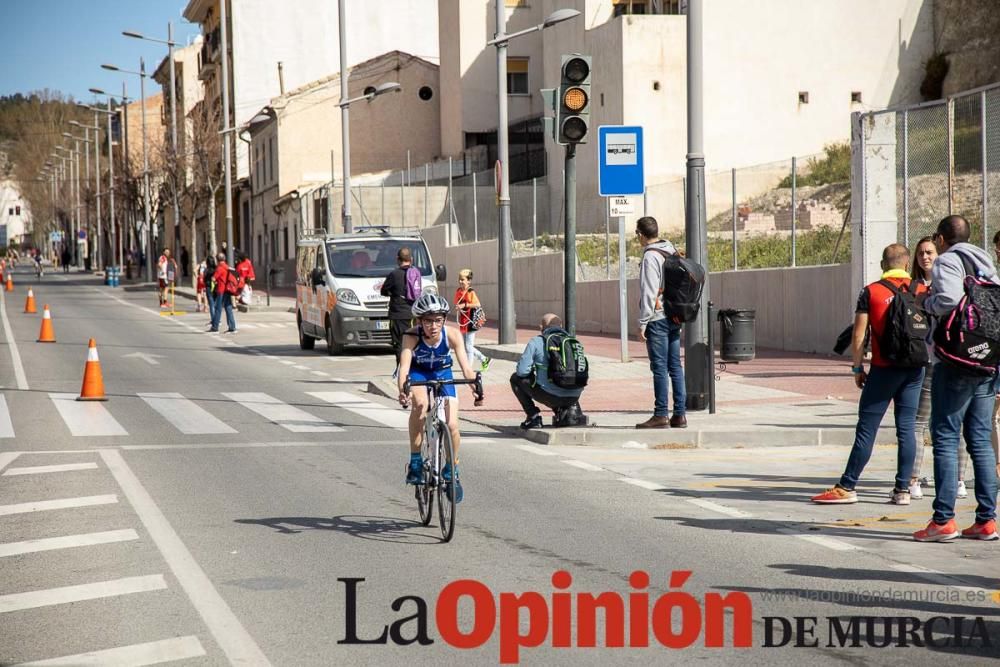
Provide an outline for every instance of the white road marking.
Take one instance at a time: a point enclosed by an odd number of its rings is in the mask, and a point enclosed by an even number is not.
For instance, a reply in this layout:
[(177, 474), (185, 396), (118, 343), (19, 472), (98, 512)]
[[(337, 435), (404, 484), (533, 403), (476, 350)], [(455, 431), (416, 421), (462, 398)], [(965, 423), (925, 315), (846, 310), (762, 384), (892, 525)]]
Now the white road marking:
[(0, 471), (2, 471), (5, 467), (11, 463), (19, 456), (21, 452), (0, 452)]
[(717, 513), (737, 518), (751, 518), (751, 514), (722, 505), (709, 500), (698, 498), (686, 498), (685, 500), (689, 503)]
[(3, 328), (10, 352), (18, 389), (24, 391), (30, 390), (21, 360), (17, 345), (13, 335), (5, 307), (6, 299), (4, 293), (0, 292), (0, 319), (2, 319)]
[(339, 432), (344, 430), (337, 426), (296, 407), (283, 402), (267, 394), (258, 392), (246, 392), (242, 393), (223, 393), (223, 395), (291, 432)]
[(902, 572), (913, 574), (930, 582), (964, 591), (978, 591), (987, 590), (991, 593), (995, 593), (995, 590), (963, 585), (959, 577), (954, 577), (931, 569), (905, 564), (896, 564), (889, 566), (893, 569)]
[(118, 497), (113, 494), (89, 496), (30, 502), (8, 505), (0, 505), (0, 516), (41, 511), (73, 508), (118, 503)]
[(107, 581), (11, 594), (0, 596), (0, 613), (4, 613), (55, 605), (166, 589), (167, 585), (162, 575), (153, 575), (130, 577)]
[(317, 371), (313, 370), (315, 371), (311, 371), (311, 374), (318, 376), (322, 376), (327, 377), (330, 375), (328, 373), (321, 371)]
[(255, 324), (247, 323), (246, 324), (245, 322), (240, 324), (240, 328), (247, 329), (255, 329), (256, 325)]
[(127, 431), (121, 426), (101, 403), (95, 402), (78, 402), (74, 394), (50, 393), (49, 395), (63, 420), (74, 436), (123, 436), (128, 435)]
[(295, 365), (292, 367), (298, 370), (310, 370), (307, 366), (301, 365)]
[(36, 539), (7, 543), (0, 543), (0, 557), (60, 549), (104, 544), (134, 540), (138, 539), (138, 534), (131, 529), (109, 531)]
[(602, 468), (583, 461), (575, 460), (569, 459), (571, 460), (562, 460), (561, 462), (568, 465), (584, 470), (598, 472), (603, 470)]
[(297, 363), (296, 362), (288, 360), (279, 360), (279, 363), (286, 365), (293, 366)]
[[(151, 444), (137, 445), (123, 445), (119, 447), (122, 451), (141, 450), (178, 450), (212, 448), (243, 449), (281, 447), (318, 447), (383, 445), (398, 446), (402, 440), (398, 438), (391, 440), (367, 440), (360, 442), (356, 440), (342, 441), (280, 441), (249, 443), (240, 442), (220, 443)], [(463, 444), (467, 443), (469, 439), (463, 438)], [(491, 443), (491, 440), (483, 440), (484, 443)], [(472, 444), (478, 442), (473, 438)]]
[(3, 474), (3, 476), (14, 476), (19, 475), (42, 474), (56, 472), (61, 472), (83, 470), (97, 469), (98, 465), (93, 462), (78, 463), (25, 467), (9, 468)]
[(272, 355), (264, 355), (266, 359), (280, 361), (280, 359), (278, 356)]
[(139, 397), (166, 419), (176, 428), (183, 433), (188, 435), (205, 434), (223, 434), (236, 433), (236, 430), (190, 400), (175, 392), (164, 393), (138, 393)]
[(839, 540), (819, 535), (811, 535), (800, 532), (796, 530), (784, 528), (776, 531), (783, 534), (789, 535), (820, 546), (837, 551), (851, 551), (860, 550), (859, 547), (850, 544)]
[(186, 636), (163, 640), (59, 657), (26, 663), (22, 663), (19, 667), (66, 667), (75, 666), (88, 667), (92, 666), (135, 667), (158, 664), (203, 656), (207, 654), (196, 636)]
[(387, 427), (401, 429), (408, 429), (409, 412), (396, 407), (388, 406), (373, 402), (363, 398), (356, 394), (348, 392), (306, 392), (312, 396), (354, 413)]
[(657, 491), (666, 489), (667, 487), (659, 484), (635, 478), (625, 477), (619, 479), (619, 481), (649, 490)]
[(0, 394), (0, 438), (11, 438), (15, 437), (15, 433), (13, 427), (8, 407), (4, 396)]
[(544, 449), (529, 445), (519, 444), (514, 446), (516, 448), (529, 453), (540, 456), (559, 456), (556, 452), (545, 451)]
[(102, 450), (100, 454), (136, 512), (176, 578), (231, 663), (243, 665), (270, 665), (269, 661), (220, 595), (138, 479), (127, 465), (119, 451)]

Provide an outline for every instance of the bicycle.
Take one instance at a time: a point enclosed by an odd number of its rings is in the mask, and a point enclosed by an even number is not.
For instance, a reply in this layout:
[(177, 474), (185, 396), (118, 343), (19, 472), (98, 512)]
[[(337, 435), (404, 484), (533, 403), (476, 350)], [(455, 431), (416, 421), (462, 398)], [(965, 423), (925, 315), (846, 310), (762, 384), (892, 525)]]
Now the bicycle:
[[(445, 397), (443, 387), (449, 385), (473, 385), (477, 400), (481, 400), (483, 393), (481, 374), (477, 372), (475, 380), (458, 379), (405, 382), (403, 391), (408, 395), (412, 387), (427, 387), (429, 396), (429, 407), (424, 428), (424, 435), (421, 445), (421, 456), (423, 463), (423, 477), (421, 482), (415, 486), (415, 496), (422, 525), (428, 526), (432, 520), (434, 497), (437, 496), (439, 520), (443, 541), (448, 542), (453, 538), (456, 516), (456, 486), (459, 480), (458, 469), (454, 463), (454, 454), (450, 430), (445, 419)], [(450, 464), (453, 484), (443, 478), (444, 463)]]

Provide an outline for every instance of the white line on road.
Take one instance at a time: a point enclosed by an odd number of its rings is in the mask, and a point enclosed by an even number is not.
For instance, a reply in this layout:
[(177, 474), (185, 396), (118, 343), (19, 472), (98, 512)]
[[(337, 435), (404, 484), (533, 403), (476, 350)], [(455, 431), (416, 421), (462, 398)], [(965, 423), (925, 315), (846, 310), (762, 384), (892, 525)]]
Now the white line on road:
[(301, 365), (295, 365), (292, 367), (298, 370), (310, 370), (307, 366)]
[(560, 462), (583, 470), (597, 472), (603, 471), (603, 468), (591, 464), (583, 461), (575, 460), (569, 459), (571, 460), (563, 460)]
[(685, 500), (689, 503), (717, 513), (737, 518), (751, 518), (751, 514), (722, 505), (709, 500), (698, 498), (686, 498)]
[(0, 292), (0, 318), (2, 318), (3, 327), (10, 351), (18, 390), (28, 391), (29, 387), (21, 360), (17, 345), (12, 332), (5, 306), (6, 302), (6, 298), (4, 293)]
[(318, 376), (322, 376), (327, 377), (330, 375), (327, 373), (322, 371), (318, 371), (314, 370), (315, 371), (311, 371), (311, 374)]
[(15, 437), (15, 433), (13, 427), (8, 407), (4, 396), (0, 394), (0, 438), (11, 438)]
[(138, 479), (125, 462), (120, 452), (112, 450), (102, 450), (100, 454), (136, 512), (177, 579), (231, 663), (243, 665), (270, 665), (269, 661), (223, 599)]
[(94, 666), (135, 667), (158, 664), (203, 656), (207, 654), (196, 636), (186, 636), (145, 643), (102, 650), (25, 663), (17, 667), (65, 667), (76, 666), (87, 667)]
[(237, 431), (179, 393), (168, 392), (164, 393), (138, 393), (139, 397), (168, 421), (181, 432), (188, 435), (207, 434), (229, 434)]
[(408, 427), (409, 413), (398, 408), (377, 403), (370, 401), (350, 392), (306, 392), (311, 396), (330, 403), (387, 427), (393, 428), (404, 429)]
[(965, 591), (978, 591), (987, 590), (993, 594), (995, 590), (964, 585), (959, 576), (954, 577), (937, 571), (922, 567), (904, 564), (895, 564), (890, 566), (893, 569), (902, 572), (913, 574), (930, 582), (933, 583), (950, 587)]
[(162, 575), (153, 575), (130, 577), (107, 581), (4, 595), (0, 596), (0, 613), (11, 612), (48, 606), (166, 589), (167, 585)]
[(292, 432), (339, 432), (344, 430), (337, 426), (296, 407), (283, 402), (267, 394), (258, 392), (245, 392), (243, 393), (223, 393), (224, 396), (276, 424)]
[(279, 363), (286, 365), (293, 366), (297, 363), (296, 362), (288, 360), (280, 360), (279, 358)]
[(8, 505), (0, 505), (0, 516), (24, 513), (91, 506), (118, 503), (117, 495), (112, 494), (101, 495), (38, 501)]
[(522, 444), (515, 445), (515, 449), (516, 448), (529, 453), (540, 456), (559, 456), (556, 452), (545, 451), (545, 450), (534, 446)]
[(837, 551), (851, 551), (860, 550), (860, 548), (840, 540), (823, 536), (805, 534), (793, 529), (784, 528), (777, 531), (777, 532), (795, 537), (820, 546)]
[(0, 452), (0, 471), (2, 471), (5, 467), (11, 463), (19, 456), (21, 452)]
[(85, 462), (81, 463), (76, 463), (52, 465), (24, 467), (10, 468), (3, 473), (3, 476), (13, 476), (20, 475), (41, 474), (57, 472), (97, 469), (98, 465), (93, 462)]
[[(124, 445), (119, 448), (124, 451), (140, 450), (179, 450), (213, 448), (242, 449), (281, 447), (320, 447), (386, 445), (398, 446), (402, 440), (398, 439), (391, 440), (366, 440), (362, 442), (357, 440), (337, 441), (292, 441), (284, 442), (280, 441), (249, 443), (238, 442), (224, 443), (203, 443)], [(484, 440), (472, 439), (471, 443), (492, 443), (492, 440)], [(469, 439), (463, 437), (463, 444), (470, 443)]]
[(60, 549), (104, 544), (134, 540), (138, 539), (138, 534), (132, 529), (117, 530), (37, 539), (7, 543), (0, 543), (0, 557)]
[(652, 491), (664, 490), (668, 487), (659, 484), (635, 478), (623, 477), (619, 481)]
[(51, 393), (49, 395), (63, 420), (74, 436), (124, 436), (128, 435), (127, 431), (121, 426), (101, 403), (93, 402), (78, 402), (73, 394)]

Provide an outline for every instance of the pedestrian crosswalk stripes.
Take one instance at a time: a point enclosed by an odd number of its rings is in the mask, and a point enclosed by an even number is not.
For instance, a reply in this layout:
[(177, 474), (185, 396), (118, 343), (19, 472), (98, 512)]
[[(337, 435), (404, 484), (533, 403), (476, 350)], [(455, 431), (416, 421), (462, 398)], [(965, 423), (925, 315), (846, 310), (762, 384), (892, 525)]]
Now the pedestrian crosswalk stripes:
[(0, 438), (11, 438), (15, 437), (15, 434), (11, 420), (9, 410), (4, 396), (0, 395)]
[(35, 539), (20, 542), (0, 543), (0, 557), (55, 550), (75, 547), (99, 545), (134, 540), (138, 540), (138, 535), (133, 528), (92, 533)]
[(107, 649), (43, 660), (24, 663), (20, 667), (47, 667), (123, 665), (153, 665), (203, 656), (207, 653), (196, 636), (183, 636), (169, 639)]
[(393, 428), (406, 429), (408, 425), (409, 412), (370, 401), (354, 393), (348, 392), (306, 392), (312, 396), (335, 405), (385, 426)]
[(117, 495), (112, 494), (100, 495), (29, 502), (7, 505), (0, 505), (0, 516), (63, 509), (118, 503)]
[(94, 402), (78, 402), (74, 394), (50, 393), (49, 395), (63, 420), (74, 436), (124, 436), (129, 434), (115, 419), (102, 403)]
[(81, 463), (76, 463), (36, 466), (9, 468), (2, 473), (3, 476), (11, 476), (41, 474), (57, 472), (63, 472), (95, 469), (99, 468), (95, 462), (83, 462)]
[(166, 589), (167, 585), (162, 574), (128, 577), (109, 581), (39, 590), (29, 592), (0, 595), (0, 613), (5, 613), (48, 606), (117, 596), (129, 594), (154, 591)]
[(257, 392), (234, 392), (223, 395), (276, 424), (292, 432), (337, 432), (345, 430), (340, 427), (330, 423), (301, 409), (283, 402), (265, 393)]
[(165, 393), (140, 393), (139, 397), (166, 419), (181, 432), (188, 435), (236, 433), (236, 430), (190, 400), (178, 393), (169, 392)]

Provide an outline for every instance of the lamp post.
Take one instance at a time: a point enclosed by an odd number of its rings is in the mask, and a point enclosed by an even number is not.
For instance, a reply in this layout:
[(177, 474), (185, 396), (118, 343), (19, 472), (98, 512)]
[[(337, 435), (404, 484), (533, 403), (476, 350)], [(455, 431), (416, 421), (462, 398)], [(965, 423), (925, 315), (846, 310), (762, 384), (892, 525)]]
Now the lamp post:
[(143, 229), (145, 237), (146, 253), (146, 282), (152, 281), (153, 244), (152, 239), (152, 232), (150, 216), (150, 197), (149, 168), (147, 146), (145, 82), (147, 76), (145, 70), (144, 59), (140, 57), (140, 70), (136, 71), (123, 69), (111, 64), (101, 64), (102, 69), (140, 76), (141, 116), (142, 152), (143, 162), (144, 217), (144, 225)]
[[(123, 36), (164, 44), (168, 46), (168, 55), (170, 86), (170, 114), (171, 148), (173, 158), (175, 162), (178, 158), (178, 147), (176, 113), (176, 85), (174, 55), (174, 48), (176, 44), (173, 40), (172, 22), (167, 23), (167, 39), (163, 40), (146, 36), (135, 31), (122, 31)], [(174, 225), (178, 226), (180, 222), (179, 202), (175, 183), (172, 192), (174, 215)], [(177, 178), (176, 165), (173, 165), (175, 172), (174, 176)]]
[[(78, 189), (75, 185), (78, 168), (74, 172), (74, 161), (76, 161), (78, 167), (78, 143), (77, 150), (69, 147), (61, 146), (57, 146), (57, 151), (62, 150), (67, 154), (63, 157), (68, 165), (68, 174), (64, 174), (64, 180), (69, 189), (68, 198), (68, 208), (70, 212), (69, 221), (69, 240), (64, 240), (64, 244), (69, 244), (71, 255), (71, 262), (75, 261), (72, 254), (72, 244), (75, 240), (75, 233), (77, 224), (78, 208)], [(73, 137), (64, 132), (64, 136)]]
[(507, 47), (511, 39), (542, 30), (580, 15), (580, 11), (573, 9), (559, 9), (551, 13), (541, 24), (510, 34), (505, 33), (506, 27), (505, 4), (500, 0), (494, 0), (496, 21), (496, 35), (486, 44), (496, 46), (497, 52), (498, 99), (498, 130), (497, 139), (499, 168), (500, 172), (498, 200), (500, 225), (499, 236), (499, 344), (511, 344), (516, 342), (516, 323), (512, 277), (512, 241), (510, 213), (507, 77)]
[[(80, 148), (80, 141), (85, 143), (83, 152), (86, 170), (83, 182), (89, 181), (90, 175), (90, 160), (86, 144), (90, 144), (89, 131), (85, 129), (85, 137), (80, 137), (64, 131), (63, 136), (74, 141), (76, 148), (76, 176), (75, 180), (76, 194), (76, 224), (71, 247), (75, 258), (75, 265), (77, 269), (81, 268), (79, 248), (79, 232), (86, 226), (89, 231), (89, 225), (84, 222), (84, 216), (89, 220), (89, 213), (81, 193), (81, 179), (79, 162)], [(70, 121), (71, 125), (75, 121)], [(89, 232), (87, 236), (89, 242)]]
[[(94, 242), (95, 262), (98, 271), (102, 269), (102, 240), (100, 174), (100, 164), (99, 135), (100, 127), (98, 123), (98, 110), (94, 109), (94, 125), (88, 125), (75, 121), (70, 121), (71, 125), (84, 129), (87, 137), (86, 141), (93, 143), (95, 164), (94, 179), (95, 201), (95, 218), (96, 238)], [(94, 139), (90, 141), (89, 136), (90, 129), (94, 131)], [(87, 168), (89, 179), (89, 157)]]
[[(73, 136), (74, 140), (84, 142), (85, 170), (85, 177), (83, 182), (86, 183), (90, 181), (90, 154), (87, 145), (93, 143), (95, 148), (95, 159), (96, 157), (96, 148), (98, 141), (96, 130), (94, 139), (90, 140), (90, 130), (92, 126), (85, 125), (75, 121), (70, 121), (70, 125), (84, 129), (85, 133), (84, 137)], [(86, 219), (85, 224), (81, 224), (78, 228), (86, 227), (85, 247), (88, 249), (85, 260), (91, 257), (89, 250), (93, 241), (91, 236), (90, 212), (85, 200), (80, 205)], [(95, 197), (99, 182), (95, 177)], [(99, 219), (99, 199), (97, 199), (98, 209), (95, 217)], [(78, 260), (77, 265), (79, 269), (80, 262)], [(84, 268), (86, 268), (86, 261), (84, 261)], [(70, 133), (64, 133), (65, 136)]]
[[(114, 193), (114, 178), (113, 143), (111, 117), (118, 114), (111, 110), (111, 97), (108, 95), (107, 110), (87, 105), (84, 106), (98, 113), (106, 114), (107, 124), (107, 142), (109, 165), (109, 183), (108, 192), (109, 204), (110, 248), (112, 256), (112, 266), (116, 259), (116, 248), (118, 265), (120, 266), (122, 259), (122, 251), (116, 227)], [(97, 89), (89, 89), (96, 94), (107, 94)]]
[[(397, 92), (401, 90), (401, 84), (394, 82), (389, 82), (378, 85), (373, 92), (350, 99), (346, 99), (347, 92), (346, 83), (342, 83), (342, 99), (338, 105), (342, 111), (342, 124), (343, 182), (343, 201), (342, 216), (345, 233), (352, 233), (352, 226), (350, 208), (350, 148), (348, 124), (348, 111), (351, 103), (362, 100), (370, 101), (380, 95), (390, 92)], [(341, 82), (346, 82), (343, 65), (342, 64)], [(343, 0), (341, 0), (341, 11), (343, 11)]]

